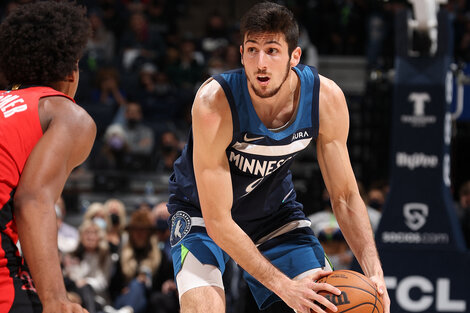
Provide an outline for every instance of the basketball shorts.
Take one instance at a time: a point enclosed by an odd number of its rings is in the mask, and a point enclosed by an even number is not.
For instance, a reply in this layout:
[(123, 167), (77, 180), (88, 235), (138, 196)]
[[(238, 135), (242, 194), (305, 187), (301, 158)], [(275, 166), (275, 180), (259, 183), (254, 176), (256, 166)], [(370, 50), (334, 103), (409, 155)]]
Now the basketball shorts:
[[(300, 227), (275, 237), (263, 243), (258, 246), (259, 251), (277, 268), (289, 277), (293, 278), (312, 269), (325, 267), (325, 258), (323, 249), (312, 231), (309, 227)], [(219, 269), (222, 275), (224, 273), (225, 265), (230, 258), (209, 236), (202, 225), (194, 227), (186, 227), (186, 222), (191, 224), (190, 220), (185, 221), (181, 219), (177, 219), (180, 223), (171, 223), (171, 237), (172, 247), (171, 249), (175, 274), (175, 279), (184, 264), (185, 259), (189, 252), (201, 263), (205, 265), (212, 265)], [(278, 296), (268, 289), (249, 274), (244, 271), (243, 276), (249, 287), (260, 309), (264, 309), (273, 303), (281, 300)]]
[(10, 270), (6, 267), (2, 267), (0, 270), (0, 312), (21, 313), (37, 313), (42, 312), (42, 306), (31, 279), (31, 275), (26, 271), (18, 271), (10, 276)]

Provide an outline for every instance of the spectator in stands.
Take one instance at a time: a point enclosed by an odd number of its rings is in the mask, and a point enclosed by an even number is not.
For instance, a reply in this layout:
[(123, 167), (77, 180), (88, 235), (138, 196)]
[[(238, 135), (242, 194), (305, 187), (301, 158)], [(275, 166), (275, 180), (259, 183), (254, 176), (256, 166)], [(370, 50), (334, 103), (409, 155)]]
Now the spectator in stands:
[[(107, 108), (107, 111), (110, 116), (107, 117), (106, 122), (110, 120), (113, 122), (123, 122), (124, 118), (123, 118), (125, 109), (126, 97), (123, 89), (120, 84), (120, 78), (117, 69), (113, 67), (103, 67), (98, 70), (96, 78), (96, 83), (98, 88), (93, 91), (92, 100), (96, 105)], [(102, 123), (106, 126), (110, 123)]]
[(158, 169), (164, 172), (171, 172), (173, 169), (173, 164), (180, 155), (183, 147), (185, 143), (180, 141), (175, 133), (171, 131), (165, 131), (161, 137), (161, 160), (160, 165)]
[(139, 81), (137, 85), (130, 94), (130, 97), (140, 103), (142, 107), (143, 117), (143, 122), (152, 127), (156, 139), (156, 144), (159, 145), (159, 139), (163, 133), (169, 129), (173, 130), (178, 129), (186, 128), (186, 124), (182, 117), (186, 95), (184, 91), (176, 89), (165, 72), (158, 71), (154, 65), (146, 63), (140, 70)]
[[(197, 51), (194, 41), (189, 39), (185, 39), (181, 41), (178, 49), (170, 50), (176, 52), (176, 55), (172, 56), (173, 59), (167, 68), (167, 72), (170, 79), (177, 87), (182, 88), (191, 92), (194, 92), (194, 87), (201, 82), (204, 63), (204, 58), (202, 54)], [(238, 63), (240, 59), (240, 56), (238, 52)]]
[(142, 313), (146, 311), (148, 306), (150, 293), (152, 288), (160, 288), (167, 279), (168, 276), (173, 277), (164, 256), (162, 258), (162, 252), (158, 247), (157, 238), (153, 235), (154, 229), (150, 215), (150, 211), (146, 210), (137, 210), (132, 213), (127, 229), (129, 240), (123, 247), (120, 257), (119, 265), (115, 274), (111, 280), (110, 290), (111, 294), (114, 299), (115, 307), (119, 309), (124, 306), (128, 305), (133, 308), (135, 313)]
[(131, 14), (129, 21), (129, 27), (124, 32), (121, 40), (120, 47), (124, 69), (130, 72), (136, 71), (142, 64), (149, 62), (158, 63), (159, 59), (165, 55), (165, 42), (158, 32), (155, 31), (149, 24), (146, 16), (143, 13), (135, 12)]
[(102, 18), (102, 14), (101, 10), (96, 9), (92, 10), (89, 10), (89, 18), (92, 29), (92, 36), (88, 41), (84, 55), (89, 70), (96, 71), (97, 67), (104, 66), (108, 66), (113, 63), (115, 56), (115, 38), (113, 33), (105, 27)]
[(96, 223), (91, 220), (85, 220), (80, 227), (80, 241), (76, 250), (72, 254), (64, 256), (64, 273), (75, 285), (75, 290), (81, 297), (83, 306), (91, 313), (99, 312), (106, 304), (108, 297), (107, 292), (110, 268), (110, 256), (108, 246), (105, 239), (103, 230)]
[(164, 201), (157, 204), (152, 208), (151, 215), (152, 221), (155, 226), (156, 230), (156, 234), (160, 247), (160, 249), (164, 251), (169, 263), (172, 262), (171, 252), (170, 237), (170, 232), (168, 222), (170, 215), (167, 208), (167, 203), (168, 202)]
[(84, 221), (89, 220), (93, 221), (93, 222), (99, 226), (101, 230), (105, 231), (107, 227), (107, 215), (106, 209), (103, 204), (104, 203), (98, 202), (92, 202), (87, 208), (83, 219)]
[(375, 232), (379, 224), (382, 214), (382, 209), (385, 202), (385, 196), (383, 190), (377, 187), (372, 187), (368, 190), (365, 201), (369, 216), (369, 217), (373, 231)]
[(124, 203), (120, 199), (112, 198), (107, 200), (104, 204), (105, 210), (108, 215), (107, 239), (109, 246), (111, 254), (116, 254), (120, 253), (121, 249), (123, 232), (126, 225), (126, 211)]
[(241, 62), (241, 56), (239, 46), (234, 44), (230, 44), (226, 47), (224, 57), (225, 68), (226, 70), (230, 70), (240, 68), (242, 67)]
[(206, 58), (216, 55), (220, 57), (223, 50), (229, 43), (228, 36), (228, 30), (226, 26), (224, 17), (216, 12), (210, 14), (207, 20), (206, 25), (206, 29), (205, 34), (201, 41), (201, 46)]
[(64, 220), (65, 219), (66, 211), (65, 202), (61, 196), (57, 201), (55, 205), (55, 209), (57, 218), (58, 232), (58, 248), (61, 253), (70, 253), (76, 249), (79, 242), (79, 233), (77, 229), (71, 225), (67, 224)]
[(127, 169), (130, 163), (129, 154), (129, 144), (124, 130), (122, 126), (118, 124), (113, 124), (107, 128), (104, 137), (104, 142), (94, 161), (94, 168), (102, 170), (123, 170)]
[(135, 101), (131, 101), (127, 103), (125, 113), (125, 123), (123, 127), (127, 140), (129, 149), (129, 153), (133, 155), (140, 155), (149, 157), (153, 151), (154, 145), (154, 135), (152, 129), (147, 126), (143, 124), (143, 118), (141, 105)]

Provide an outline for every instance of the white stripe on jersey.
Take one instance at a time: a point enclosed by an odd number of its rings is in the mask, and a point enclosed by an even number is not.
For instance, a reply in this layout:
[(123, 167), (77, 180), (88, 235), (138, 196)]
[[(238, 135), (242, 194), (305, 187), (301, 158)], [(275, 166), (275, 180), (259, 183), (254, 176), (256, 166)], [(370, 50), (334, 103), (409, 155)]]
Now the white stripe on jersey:
[(237, 150), (244, 153), (248, 154), (264, 156), (283, 156), (292, 154), (302, 150), (306, 148), (312, 139), (313, 138), (307, 138), (294, 141), (288, 145), (270, 146), (260, 145), (249, 143), (244, 143), (236, 142), (232, 147)]

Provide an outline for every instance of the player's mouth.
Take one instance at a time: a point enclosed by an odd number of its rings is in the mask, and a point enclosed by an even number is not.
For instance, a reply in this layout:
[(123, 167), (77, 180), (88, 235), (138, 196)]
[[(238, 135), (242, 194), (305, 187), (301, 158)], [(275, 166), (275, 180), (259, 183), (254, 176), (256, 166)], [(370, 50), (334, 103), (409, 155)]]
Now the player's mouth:
[(257, 80), (261, 86), (267, 86), (270, 80), (271, 79), (267, 76), (262, 75), (258, 75), (257, 77), (256, 75)]

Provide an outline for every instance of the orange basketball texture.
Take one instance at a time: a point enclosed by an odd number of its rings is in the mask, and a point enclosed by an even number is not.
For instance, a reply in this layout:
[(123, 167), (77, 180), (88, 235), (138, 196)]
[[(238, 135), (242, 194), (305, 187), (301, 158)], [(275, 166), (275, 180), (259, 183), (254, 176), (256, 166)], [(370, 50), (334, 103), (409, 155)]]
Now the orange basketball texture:
[[(338, 309), (337, 313), (347, 312), (348, 313), (383, 313), (383, 302), (381, 297), (378, 293), (373, 282), (368, 278), (360, 273), (349, 270), (339, 270), (331, 272), (331, 274), (322, 278), (317, 281), (319, 283), (327, 283), (336, 287), (342, 291), (341, 295), (337, 296), (325, 291), (318, 292), (325, 297), (331, 302), (336, 305)], [(333, 313), (330, 309), (324, 309), (328, 313)]]

